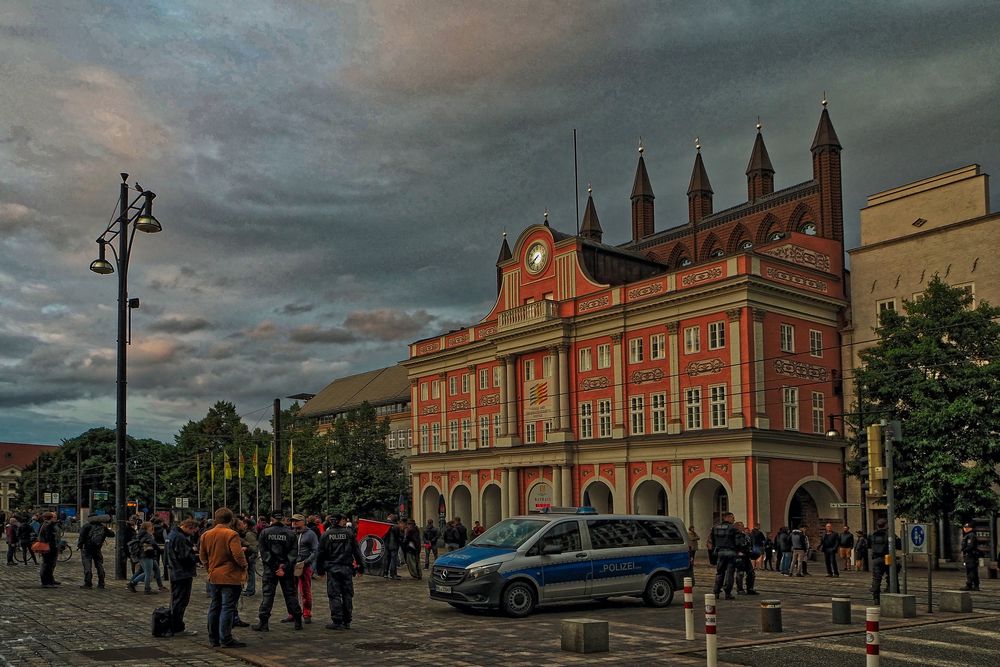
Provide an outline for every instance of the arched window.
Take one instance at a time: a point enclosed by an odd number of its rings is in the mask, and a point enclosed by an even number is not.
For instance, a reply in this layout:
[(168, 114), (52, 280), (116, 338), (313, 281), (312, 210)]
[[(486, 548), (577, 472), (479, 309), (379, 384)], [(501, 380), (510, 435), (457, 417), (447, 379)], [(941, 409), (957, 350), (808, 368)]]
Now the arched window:
[(738, 246), (740, 250), (749, 250), (753, 248), (753, 243), (749, 240), (744, 240)]
[(709, 255), (709, 257), (714, 258), (723, 257), (724, 255), (724, 251), (720, 248), (715, 248)]
[(682, 257), (679, 262), (679, 266), (682, 267), (687, 267), (692, 265), (692, 261), (690, 258), (686, 257)]
[(801, 233), (811, 236), (817, 236), (817, 228), (815, 222), (806, 222), (801, 225), (800, 230)]
[(768, 237), (768, 241), (774, 241), (781, 240), (784, 236), (785, 235), (781, 232), (772, 232)]

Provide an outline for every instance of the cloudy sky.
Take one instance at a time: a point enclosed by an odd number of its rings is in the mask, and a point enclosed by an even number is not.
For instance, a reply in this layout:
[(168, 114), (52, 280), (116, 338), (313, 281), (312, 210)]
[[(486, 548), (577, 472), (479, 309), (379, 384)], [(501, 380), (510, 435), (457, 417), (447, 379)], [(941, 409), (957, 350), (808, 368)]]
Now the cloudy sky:
[(513, 236), (549, 209), (553, 227), (574, 230), (572, 129), (578, 129), (581, 190), (591, 181), (607, 242), (625, 242), (629, 234), (629, 196), (640, 134), (656, 198), (658, 230), (684, 222), (694, 136), (700, 136), (718, 210), (746, 200), (745, 170), (759, 114), (779, 189), (811, 178), (809, 149), (824, 89), (843, 146), (847, 246), (857, 245), (857, 211), (870, 193), (972, 162), (996, 172), (1000, 158), (1000, 8), (994, 3), (912, 1), (903, 3), (429, 2), (3, 0), (0, 12), (0, 440), (53, 444), (95, 425), (114, 426), (116, 280), (87, 270), (117, 198), (120, 171), (157, 193), (155, 211), (164, 232), (136, 239), (129, 283), (143, 307), (134, 313), (129, 368), (129, 433), (170, 440), (184, 421), (201, 418), (216, 399), (232, 400), (251, 424), (265, 425), (272, 398), (319, 390), (333, 378), (397, 362), (411, 340), (479, 320), (496, 297), (494, 264), (504, 228)]

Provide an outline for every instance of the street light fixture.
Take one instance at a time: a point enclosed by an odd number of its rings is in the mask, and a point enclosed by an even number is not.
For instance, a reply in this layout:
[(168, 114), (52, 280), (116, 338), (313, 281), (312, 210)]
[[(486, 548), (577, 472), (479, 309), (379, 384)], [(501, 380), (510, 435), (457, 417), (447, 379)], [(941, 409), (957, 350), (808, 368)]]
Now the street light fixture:
[[(130, 309), (138, 306), (137, 299), (134, 306), (129, 300), (127, 282), (131, 250), (136, 230), (146, 233), (156, 233), (162, 231), (162, 227), (152, 212), (153, 192), (142, 189), (137, 182), (134, 189), (140, 194), (130, 201), (130, 190), (127, 173), (121, 173), (118, 217), (110, 221), (106, 229), (97, 239), (100, 256), (89, 265), (92, 271), (103, 276), (118, 271), (118, 301), (117, 376), (116, 445), (115, 464), (116, 474), (115, 497), (116, 539), (115, 556), (115, 575), (117, 579), (124, 579), (126, 575), (125, 517), (126, 513), (126, 424), (127, 346), (128, 341), (126, 329)], [(114, 265), (106, 259), (106, 250), (109, 245), (115, 261)], [(117, 238), (118, 250), (112, 245)]]

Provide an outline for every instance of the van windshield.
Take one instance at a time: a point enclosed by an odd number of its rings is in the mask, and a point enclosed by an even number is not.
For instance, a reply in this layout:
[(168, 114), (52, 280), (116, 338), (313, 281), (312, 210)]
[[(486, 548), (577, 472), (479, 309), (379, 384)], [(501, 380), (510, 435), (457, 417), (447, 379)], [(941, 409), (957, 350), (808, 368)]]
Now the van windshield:
[(471, 542), (472, 545), (482, 547), (492, 547), (510, 549), (517, 549), (550, 522), (534, 519), (513, 518), (505, 520), (493, 526), (477, 538)]

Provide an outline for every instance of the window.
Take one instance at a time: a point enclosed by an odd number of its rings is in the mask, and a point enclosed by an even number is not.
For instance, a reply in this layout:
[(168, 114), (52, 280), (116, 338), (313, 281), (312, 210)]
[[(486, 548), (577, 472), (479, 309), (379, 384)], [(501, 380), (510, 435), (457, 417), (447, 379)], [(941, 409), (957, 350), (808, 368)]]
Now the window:
[(500, 437), (501, 433), (501, 416), (499, 413), (493, 415), (494, 438)]
[(629, 340), (629, 359), (630, 363), (638, 363), (643, 361), (644, 357), (643, 342), (643, 338), (633, 338)]
[(823, 355), (823, 336), (822, 331), (816, 330), (809, 330), (810, 352), (810, 356), (821, 358)]
[(610, 344), (602, 344), (597, 346), (598, 358), (598, 369), (603, 369), (610, 368), (611, 364), (611, 348)]
[(485, 415), (479, 417), (479, 447), (488, 447), (490, 443), (490, 417)]
[(428, 382), (420, 382), (420, 400), (424, 401), (428, 400)]
[(780, 326), (780, 348), (782, 352), (793, 353), (795, 352), (794, 338), (794, 326), (782, 323)]
[(824, 394), (821, 392), (812, 392), (812, 427), (813, 433), (821, 434), (825, 432), (825, 423)]
[(612, 404), (610, 399), (603, 399), (598, 401), (598, 413), (599, 437), (604, 438), (612, 437)]
[(489, 389), (490, 385), (489, 369), (481, 369), (479, 372), (479, 390), (485, 390)]
[(654, 334), (650, 336), (650, 360), (661, 360), (665, 358), (665, 334), (662, 333), (658, 334)]
[(645, 433), (644, 397), (641, 395), (630, 397), (631, 433), (634, 435), (640, 435)]
[(681, 531), (676, 525), (669, 521), (661, 520), (639, 520), (638, 523), (645, 533), (648, 539), (655, 545), (671, 545), (682, 544), (686, 541)]
[(535, 379), (535, 365), (534, 360), (524, 360), (523, 368), (524, 370), (524, 381), (530, 381)]
[(558, 545), (562, 552), (569, 553), (582, 550), (582, 545), (581, 534), (578, 521), (576, 519), (560, 523), (554, 526), (545, 533), (540, 544), (545, 545)]
[(457, 394), (457, 376), (452, 376), (448, 378), (449, 391), (449, 395), (453, 396)]
[(592, 349), (589, 347), (579, 349), (579, 371), (588, 371), (592, 370)]
[(525, 444), (531, 444), (536, 442), (536, 425), (533, 421), (525, 424)]
[(428, 453), (429, 441), (429, 429), (427, 424), (420, 424), (420, 453)]
[(817, 228), (814, 222), (806, 222), (802, 224), (799, 230), (802, 233), (811, 236), (817, 236)]
[(768, 240), (770, 241), (774, 241), (781, 240), (784, 236), (785, 235), (781, 232), (773, 232), (768, 236)]
[(407, 444), (407, 448), (412, 448), (413, 444), (413, 432), (412, 428), (408, 428), (406, 432)]
[(710, 323), (708, 326), (709, 344), (709, 349), (712, 350), (724, 348), (726, 344), (726, 333), (725, 329), (726, 323), (722, 321)]
[(596, 550), (629, 547), (649, 546), (649, 541), (644, 532), (639, 526), (638, 521), (634, 520), (609, 519), (601, 520), (588, 520), (587, 525), (591, 540), (592, 548)]
[(684, 257), (680, 259), (679, 264), (680, 267), (688, 267), (692, 265), (692, 261), (689, 257)]
[(710, 258), (716, 258), (723, 257), (724, 253), (723, 249), (719, 248), (717, 248), (712, 251), (709, 255)]
[(552, 430), (552, 420), (547, 420), (543, 422), (543, 428), (544, 440), (547, 440), (549, 435)]
[(700, 352), (701, 348), (700, 343), (700, 329), (699, 325), (694, 327), (688, 327), (684, 329), (684, 339), (685, 353), (688, 354)]
[(686, 412), (686, 428), (690, 430), (702, 429), (701, 388), (691, 388), (686, 390), (685, 394)]
[(662, 433), (666, 431), (666, 394), (662, 392), (650, 395), (651, 423), (652, 433)]
[(462, 421), (462, 449), (470, 449), (471, 433), (471, 420), (465, 417)]
[(547, 355), (542, 358), (542, 378), (552, 378), (553, 374), (553, 361), (554, 359), (552, 355)]
[(976, 308), (975, 293), (975, 288), (974, 283), (970, 282), (969, 283), (955, 284), (951, 286), (955, 288), (963, 290), (971, 296), (972, 296), (972, 300), (969, 308)]
[(396, 431), (390, 431), (387, 436), (386, 443), (387, 449), (396, 449)]
[(783, 405), (784, 429), (789, 430), (798, 430), (799, 426), (798, 405), (798, 388), (794, 387), (783, 387)]
[(441, 430), (440, 423), (434, 423), (432, 427), (432, 449), (435, 453), (441, 451)]
[(709, 387), (710, 399), (710, 423), (712, 428), (723, 428), (727, 426), (728, 422), (726, 412), (726, 385), (713, 385)]
[(588, 439), (593, 437), (593, 408), (592, 403), (586, 402), (588, 403), (581, 403), (579, 407), (580, 427), (580, 439)]
[(497, 388), (501, 386), (501, 367), (502, 366), (498, 365), (493, 368), (493, 386)]
[(462, 375), (462, 393), (467, 395), (470, 391), (470, 373), (466, 373)]
[[(882, 313), (885, 311), (896, 311), (896, 300), (893, 298), (876, 301), (877, 312), (876, 317), (877, 322), (881, 320)], [(915, 298), (912, 300), (916, 301), (919, 299)]]
[(449, 450), (454, 451), (458, 449), (459, 441), (458, 420), (449, 420), (449, 436), (448, 440)]
[(432, 383), (432, 399), (440, 399), (440, 384), (441, 384), (439, 380), (433, 380)]
[(739, 243), (739, 250), (749, 250), (753, 248), (753, 243), (749, 240), (745, 240)]

